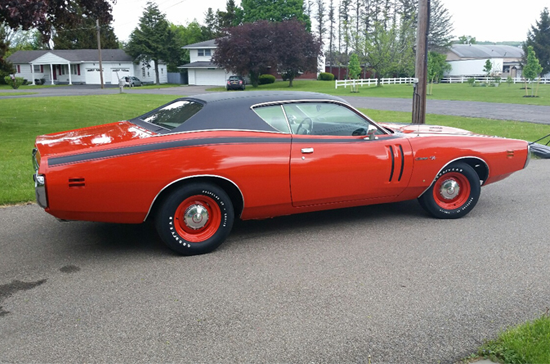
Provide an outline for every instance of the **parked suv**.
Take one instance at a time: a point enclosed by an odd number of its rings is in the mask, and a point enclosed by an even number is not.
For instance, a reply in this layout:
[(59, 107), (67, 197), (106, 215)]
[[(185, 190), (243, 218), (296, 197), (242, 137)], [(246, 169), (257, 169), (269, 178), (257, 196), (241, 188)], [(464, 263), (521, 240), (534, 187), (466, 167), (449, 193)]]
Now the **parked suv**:
[(227, 81), (226, 88), (226, 90), (245, 90), (245, 80), (240, 76), (230, 76)]

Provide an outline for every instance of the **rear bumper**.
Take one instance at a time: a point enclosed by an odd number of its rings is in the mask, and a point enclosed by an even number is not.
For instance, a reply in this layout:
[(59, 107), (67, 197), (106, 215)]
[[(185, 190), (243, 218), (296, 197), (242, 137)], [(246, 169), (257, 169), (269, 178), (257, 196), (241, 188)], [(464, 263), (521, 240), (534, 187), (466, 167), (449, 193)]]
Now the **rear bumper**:
[(32, 152), (32, 161), (35, 173), (34, 173), (33, 177), (35, 189), (36, 200), (39, 206), (43, 208), (48, 208), (46, 188), (46, 183), (45, 176), (38, 173), (39, 168), (39, 164), (36, 156), (38, 151), (35, 147)]

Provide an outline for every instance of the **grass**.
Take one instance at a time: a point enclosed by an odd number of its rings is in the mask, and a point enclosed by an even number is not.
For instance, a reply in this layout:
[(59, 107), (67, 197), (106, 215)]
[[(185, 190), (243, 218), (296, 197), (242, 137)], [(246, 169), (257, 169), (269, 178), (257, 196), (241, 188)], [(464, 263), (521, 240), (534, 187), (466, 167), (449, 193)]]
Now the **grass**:
[(477, 355), (473, 355), (476, 359), (481, 357), (490, 359), (493, 361), (506, 364), (528, 364), (526, 363), (546, 364), (550, 363), (550, 317), (547, 313), (539, 318), (509, 329), (503, 332), (495, 339), (486, 343), (478, 349)]
[(0, 97), (5, 96), (14, 96), (27, 95), (36, 94), (36, 92), (0, 92)]
[[(465, 83), (463, 84), (435, 84), (433, 88), (433, 94), (427, 96), (428, 99), (443, 100), (478, 101), (498, 103), (544, 105), (550, 106), (550, 85), (539, 84), (538, 94), (538, 98), (524, 98), (525, 92), (523, 84), (515, 84), (509, 85), (504, 83), (497, 87), (474, 87)], [(278, 81), (272, 84), (262, 85), (255, 89), (251, 86), (247, 87), (246, 91), (261, 90), (278, 90), (307, 91), (320, 92), (340, 96), (359, 96), (393, 98), (411, 98), (413, 91), (412, 85), (385, 85), (380, 87), (372, 86), (359, 88), (359, 93), (352, 94), (349, 87), (347, 88), (340, 87), (335, 90), (335, 83), (327, 81), (303, 80), (294, 80), (292, 89), (288, 87), (288, 82)], [(209, 89), (217, 91), (225, 91), (224, 87)]]

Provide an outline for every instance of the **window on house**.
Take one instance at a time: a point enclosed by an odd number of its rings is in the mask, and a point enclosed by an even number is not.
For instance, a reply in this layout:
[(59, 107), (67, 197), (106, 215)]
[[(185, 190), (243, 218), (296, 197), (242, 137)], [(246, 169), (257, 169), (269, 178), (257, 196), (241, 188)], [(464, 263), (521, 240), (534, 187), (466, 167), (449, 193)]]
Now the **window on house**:
[(211, 56), (211, 50), (209, 49), (199, 49), (198, 52), (198, 56)]
[(34, 65), (33, 68), (35, 73), (39, 73), (41, 72), (40, 69), (40, 65)]
[(142, 77), (145, 77), (146, 75), (145, 69), (143, 66), (142, 71)]

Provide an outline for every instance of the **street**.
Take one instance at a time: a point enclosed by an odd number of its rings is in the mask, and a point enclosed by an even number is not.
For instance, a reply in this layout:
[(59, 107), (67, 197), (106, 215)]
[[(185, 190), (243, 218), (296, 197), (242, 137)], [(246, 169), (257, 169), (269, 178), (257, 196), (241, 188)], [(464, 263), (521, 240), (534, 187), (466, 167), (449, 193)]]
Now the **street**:
[(439, 220), (428, 217), (416, 201), (289, 216), (260, 221), (238, 222), (226, 243), (213, 253), (194, 257), (179, 257), (163, 246), (151, 225), (124, 225), (82, 222), (59, 222), (34, 204), (0, 208), (0, 362), (20, 363), (37, 362), (285, 362), (300, 363), (335, 362), (390, 363), (454, 363), (472, 352), (486, 339), (493, 338), (502, 329), (540, 316), (549, 307), (550, 289), (550, 224), (549, 162), (534, 159), (528, 168), (503, 181), (482, 188), (480, 201), (470, 214), (459, 220)]

